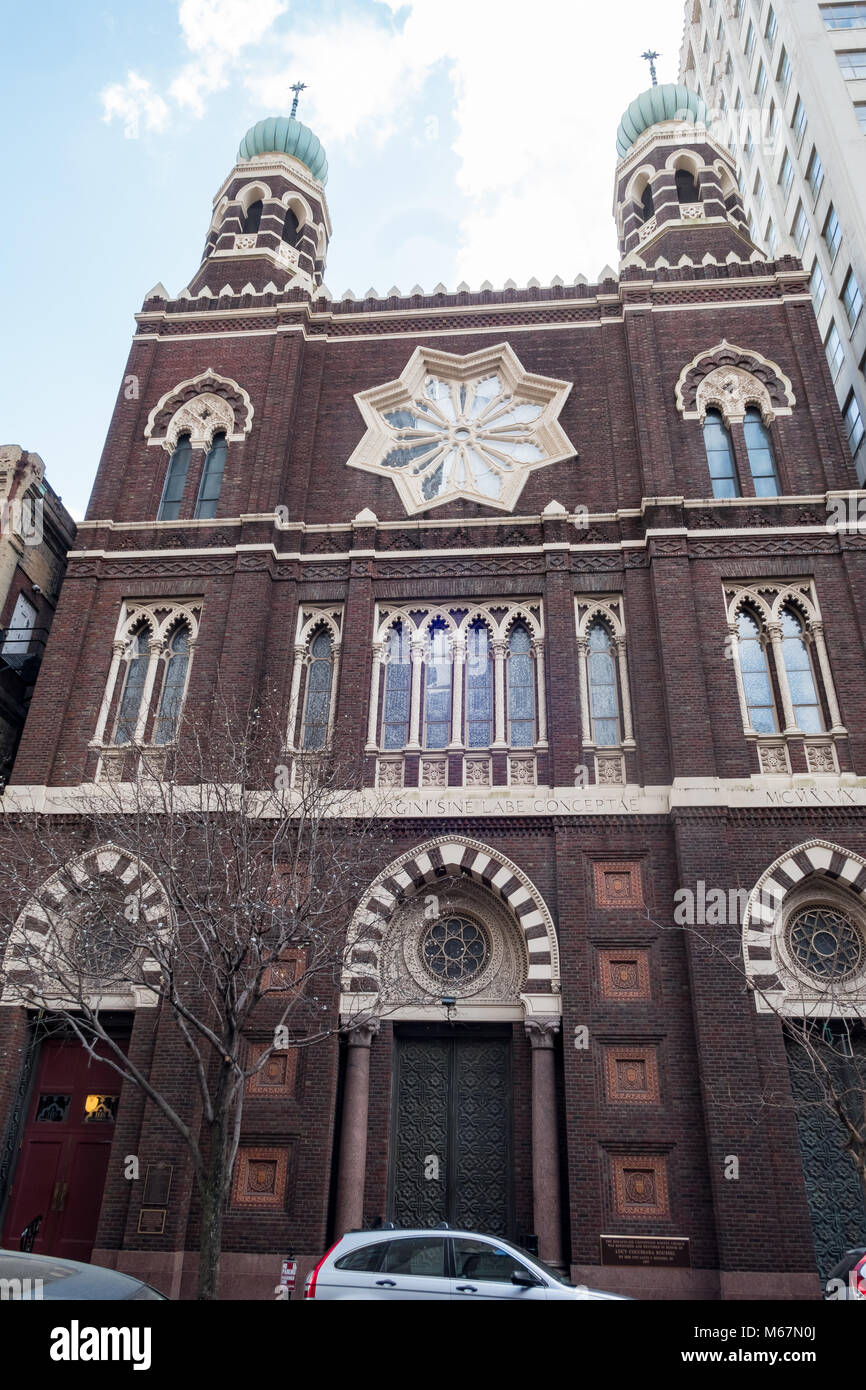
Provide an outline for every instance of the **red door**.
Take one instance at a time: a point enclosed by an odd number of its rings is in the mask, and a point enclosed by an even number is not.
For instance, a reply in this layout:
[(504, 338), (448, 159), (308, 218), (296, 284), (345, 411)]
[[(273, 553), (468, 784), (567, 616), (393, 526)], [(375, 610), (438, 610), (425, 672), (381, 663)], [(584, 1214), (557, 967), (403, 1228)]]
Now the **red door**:
[(17, 1250), (22, 1230), (38, 1215), (42, 1217), (34, 1251), (88, 1262), (93, 1248), (114, 1129), (121, 1078), (107, 1063), (90, 1059), (78, 1041), (44, 1041), (41, 1047), (36, 1083), (19, 1154), (2, 1240), (3, 1247)]

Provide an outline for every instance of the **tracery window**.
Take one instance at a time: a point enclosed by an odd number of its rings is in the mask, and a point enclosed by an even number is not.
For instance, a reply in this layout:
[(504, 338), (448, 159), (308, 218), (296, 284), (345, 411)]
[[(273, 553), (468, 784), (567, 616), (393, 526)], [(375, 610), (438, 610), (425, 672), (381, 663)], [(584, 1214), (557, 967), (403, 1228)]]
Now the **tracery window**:
[(395, 609), (383, 605), (378, 612), (374, 648), (367, 745), (368, 752), (381, 752), (379, 776), (402, 785), (403, 761), (391, 761), (388, 756), (417, 751), (421, 762), (421, 783), (448, 785), (448, 758), (463, 756), (466, 782), (482, 785), (491, 780), (491, 755), (497, 750), (515, 750), (508, 760), (509, 776), (529, 778), (535, 774), (535, 750), (546, 746), (546, 721), (544, 707), (544, 662), (540, 607), (536, 601), (529, 604), (491, 603), (445, 608), (422, 604)]
[(145, 747), (165, 749), (177, 741), (201, 609), (200, 601), (129, 600), (122, 606), (115, 637), (112, 658), (92, 745), (103, 750), (97, 776), (124, 767), (121, 752)]
[(294, 662), (289, 701), (289, 716), (286, 743), (287, 752), (317, 754), (326, 751), (330, 743), (336, 711), (342, 624), (342, 611), (340, 607), (328, 608), (302, 604), (298, 612)]
[(811, 581), (781, 587), (768, 581), (739, 589), (726, 587), (731, 648), (745, 734), (756, 737), (762, 772), (788, 773), (791, 769), (787, 744), (791, 738), (803, 739), (809, 772), (835, 772), (839, 768), (834, 742), (846, 732), (842, 724), (817, 599)]
[(628, 681), (625, 626), (622, 595), (581, 595), (576, 599), (576, 612), (581, 714), (582, 744), (594, 769), (596, 782), (625, 782), (627, 771), (624, 754), (635, 746)]

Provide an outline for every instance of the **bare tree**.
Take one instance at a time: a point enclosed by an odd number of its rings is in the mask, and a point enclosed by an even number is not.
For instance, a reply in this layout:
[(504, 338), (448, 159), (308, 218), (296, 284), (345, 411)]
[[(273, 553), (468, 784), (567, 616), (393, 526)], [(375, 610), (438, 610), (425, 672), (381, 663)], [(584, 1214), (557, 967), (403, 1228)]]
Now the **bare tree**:
[[(852, 978), (861, 976), (866, 950), (851, 923), (833, 907), (812, 907), (811, 939), (804, 938), (798, 970), (778, 959), (757, 972), (748, 970), (743, 952), (742, 924), (749, 899), (748, 889), (737, 888), (726, 893), (716, 890), (717, 900), (703, 922), (679, 921), (675, 927), (655, 920), (647, 910), (646, 919), (662, 931), (687, 931), (707, 953), (721, 960), (762, 1012), (778, 1019), (787, 1047), (794, 1108), (798, 1115), (822, 1111), (838, 1136), (840, 1151), (851, 1161), (866, 1202), (866, 1000), (861, 989), (852, 988)], [(763, 1106), (791, 1108), (791, 1101), (782, 1091), (723, 1097), (728, 1103), (756, 1110)], [(779, 905), (771, 899), (774, 912)]]
[[(74, 816), (24, 807), (7, 793), (1, 821), (0, 886), (12, 928), (5, 950), (3, 1000), (53, 1012), (93, 1056), (98, 1055), (150, 1100), (188, 1148), (202, 1208), (198, 1298), (218, 1298), (223, 1219), (239, 1142), (245, 1089), (278, 1049), (316, 1046), (340, 1028), (337, 1007), (349, 920), (375, 863), (387, 862), (390, 830), (376, 793), (364, 790), (361, 763), (327, 750), (284, 762), (275, 723), (259, 710), (239, 713), (218, 697), (209, 725), (185, 720), (178, 745), (168, 750), (129, 749), (137, 770), (134, 781), (104, 780), (76, 793)], [(112, 999), (131, 996), (162, 1011), (176, 1031), (194, 1078), (188, 1105), (181, 1103), (131, 1059), (106, 1022)], [(270, 1040), (251, 1047), (250, 1032)]]

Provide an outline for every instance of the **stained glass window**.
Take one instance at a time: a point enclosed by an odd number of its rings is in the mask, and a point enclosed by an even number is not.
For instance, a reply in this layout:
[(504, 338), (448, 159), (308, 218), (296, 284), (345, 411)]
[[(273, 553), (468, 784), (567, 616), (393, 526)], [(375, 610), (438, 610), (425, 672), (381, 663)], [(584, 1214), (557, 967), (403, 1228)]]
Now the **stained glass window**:
[(511, 747), (532, 747), (535, 740), (535, 690), (534, 667), (531, 651), (531, 636), (526, 626), (519, 622), (511, 630), (508, 653), (508, 742)]
[(425, 665), (424, 723), (424, 746), (429, 749), (445, 749), (450, 741), (451, 724), (452, 670), (450, 634), (443, 624), (435, 623), (429, 631)]
[(597, 746), (604, 747), (617, 746), (620, 742), (617, 676), (613, 640), (605, 623), (597, 619), (590, 627), (588, 634), (587, 668), (592, 736)]
[(467, 745), (471, 748), (487, 748), (492, 741), (493, 711), (493, 687), (489, 632), (485, 623), (478, 621), (469, 628), (467, 644), (465, 676), (465, 710)]
[(408, 741), (410, 710), (411, 672), (409, 640), (402, 623), (396, 623), (389, 633), (383, 654), (385, 668), (383, 710), (382, 744), (385, 750), (402, 749)]
[(189, 658), (189, 631), (183, 624), (176, 630), (168, 644), (163, 685), (154, 733), (154, 744), (161, 745), (173, 742), (176, 737), (182, 704)]
[(788, 927), (788, 946), (794, 959), (819, 980), (831, 982), (840, 981), (856, 973), (863, 960), (864, 948), (863, 938), (848, 916), (839, 911), (824, 906), (807, 908), (794, 916)]
[(783, 658), (797, 727), (804, 732), (821, 732), (823, 724), (809, 651), (803, 635), (803, 624), (792, 608), (785, 608), (781, 617)]
[(742, 610), (738, 617), (738, 653), (746, 703), (751, 726), (757, 733), (772, 734), (777, 732), (775, 705), (766, 651), (762, 639), (759, 624), (748, 611)]
[(145, 628), (140, 631), (131, 640), (127, 658), (125, 679), (118, 714), (114, 740), (116, 745), (124, 745), (130, 742), (134, 736), (139, 713), (148, 665), (148, 646), (149, 630)]
[(162, 495), (157, 514), (157, 520), (178, 520), (191, 454), (190, 436), (183, 436), (179, 440), (171, 456), (167, 471)]
[(477, 974), (488, 960), (489, 950), (486, 938), (480, 927), (464, 918), (453, 917), (438, 921), (428, 929), (422, 944), (422, 955), (425, 963), (432, 973), (446, 981), (460, 981), (468, 979)]
[(303, 726), (302, 746), (305, 750), (314, 751), (322, 749), (327, 739), (332, 689), (333, 663), (332, 636), (326, 631), (321, 631), (313, 639), (310, 650), (310, 660), (307, 670), (306, 696)]

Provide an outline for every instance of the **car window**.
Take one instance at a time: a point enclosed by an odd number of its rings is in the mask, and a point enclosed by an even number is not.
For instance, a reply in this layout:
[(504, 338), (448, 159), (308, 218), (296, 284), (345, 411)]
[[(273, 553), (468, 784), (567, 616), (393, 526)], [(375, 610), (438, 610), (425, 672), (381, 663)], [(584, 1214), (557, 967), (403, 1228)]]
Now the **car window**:
[(510, 1283), (514, 1272), (531, 1276), (535, 1281), (537, 1276), (504, 1247), (465, 1238), (455, 1238), (454, 1245), (456, 1274), (458, 1278), (469, 1278)]
[(445, 1237), (413, 1237), (391, 1241), (381, 1267), (381, 1272), (429, 1277), (445, 1277)]
[(334, 1262), (336, 1269), (360, 1272), (374, 1272), (378, 1271), (382, 1257), (390, 1242), (381, 1241), (375, 1244), (363, 1246), (351, 1251)]

